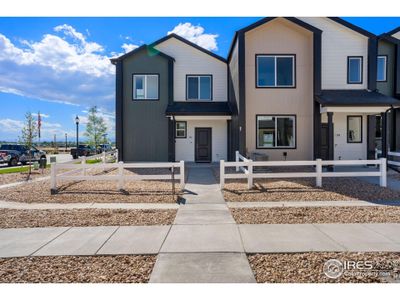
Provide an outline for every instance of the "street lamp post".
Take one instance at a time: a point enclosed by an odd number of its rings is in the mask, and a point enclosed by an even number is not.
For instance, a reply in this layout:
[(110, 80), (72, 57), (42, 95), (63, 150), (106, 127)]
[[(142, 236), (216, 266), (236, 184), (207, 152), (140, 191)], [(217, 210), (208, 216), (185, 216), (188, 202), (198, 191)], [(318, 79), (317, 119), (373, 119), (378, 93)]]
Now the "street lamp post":
[(67, 153), (67, 146), (68, 142), (67, 137), (67, 133), (65, 133), (65, 150)]
[(79, 120), (80, 122), (78, 115), (77, 115), (75, 119), (76, 127), (76, 149), (78, 149), (79, 139)]

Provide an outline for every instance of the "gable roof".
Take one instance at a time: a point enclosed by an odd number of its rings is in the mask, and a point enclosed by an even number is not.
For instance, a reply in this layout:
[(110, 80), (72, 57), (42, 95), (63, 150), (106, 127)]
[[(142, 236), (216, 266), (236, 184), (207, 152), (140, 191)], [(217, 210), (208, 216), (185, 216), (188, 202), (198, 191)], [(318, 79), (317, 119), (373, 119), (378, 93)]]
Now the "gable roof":
[(327, 18), (338, 23), (346, 27), (363, 35), (369, 38), (376, 38), (376, 35), (366, 30), (351, 23), (341, 18), (337, 17), (329, 17)]
[(400, 40), (391, 36), (390, 34), (385, 33), (380, 35), (379, 34), (378, 39), (383, 40), (384, 40), (391, 43), (396, 45), (399, 44), (400, 44)]
[(174, 33), (172, 33), (150, 44), (151, 47), (154, 47), (172, 38), (174, 38), (198, 50), (219, 60), (225, 63), (227, 62), (226, 59), (202, 47), (201, 47), (194, 43)]
[(386, 33), (385, 34), (385, 35), (389, 35), (390, 36), (400, 31), (400, 26), (399, 26), (394, 29)]
[[(238, 34), (242, 34), (256, 28), (269, 22), (275, 19), (280, 18), (278, 17), (265, 17), (235, 32), (235, 34), (231, 43), (228, 55), (228, 61), (230, 60), (234, 45), (237, 38)], [(308, 30), (314, 33), (322, 33), (322, 30), (319, 29), (297, 18), (293, 17), (280, 17), (287, 20)]]
[(167, 59), (168, 60), (172, 60), (172, 61), (176, 60), (172, 57), (150, 46), (146, 44), (143, 45), (123, 55), (116, 58), (112, 58), (110, 59), (111, 63), (115, 65), (118, 62), (116, 61), (121, 61), (141, 51), (147, 50), (150, 55), (158, 55)]

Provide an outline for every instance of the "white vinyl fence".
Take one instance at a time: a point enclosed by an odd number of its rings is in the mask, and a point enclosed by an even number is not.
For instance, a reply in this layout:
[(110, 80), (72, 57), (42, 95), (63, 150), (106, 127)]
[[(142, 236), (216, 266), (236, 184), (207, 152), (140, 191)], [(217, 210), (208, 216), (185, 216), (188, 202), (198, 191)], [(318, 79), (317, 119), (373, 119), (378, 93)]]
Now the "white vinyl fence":
[[(236, 157), (237, 161), (233, 162), (226, 162), (223, 160), (220, 161), (220, 188), (223, 189), (225, 184), (225, 179), (247, 179), (249, 189), (253, 188), (253, 178), (316, 178), (316, 186), (322, 187), (322, 178), (327, 177), (361, 177), (365, 176), (378, 177), (380, 178), (380, 186), (386, 187), (387, 181), (386, 158), (382, 158), (375, 160), (323, 160), (319, 159), (311, 161), (253, 161), (237, 154)], [(253, 167), (282, 167), (285, 166), (314, 166), (316, 170), (307, 172), (285, 172), (253, 173)], [(322, 166), (340, 166), (348, 165), (352, 166), (363, 165), (379, 165), (379, 170), (375, 171), (337, 172), (335, 171), (329, 172), (322, 172)], [(226, 173), (225, 167), (235, 167), (237, 171), (239, 168), (244, 173)]]
[[(84, 163), (85, 159), (81, 164), (73, 163), (64, 163), (60, 164), (54, 163), (51, 164), (51, 192), (57, 192), (57, 186), (60, 182), (67, 181), (116, 181), (118, 190), (123, 190), (124, 188), (125, 182), (129, 181), (150, 180), (180, 180), (180, 187), (183, 191), (185, 184), (185, 170), (184, 161), (174, 163), (172, 162), (150, 163), (126, 163), (122, 162), (114, 163), (106, 163), (88, 164)], [(133, 175), (128, 175), (124, 174), (124, 169), (138, 169), (136, 168), (157, 169), (171, 169), (171, 174)], [(96, 170), (116, 169), (118, 170), (117, 174), (109, 174), (93, 175), (87, 174), (87, 169)], [(67, 170), (69, 169), (73, 171), (66, 171), (68, 172), (59, 173), (60, 170)], [(179, 169), (179, 174), (175, 174), (175, 169)]]
[[(389, 159), (387, 160), (387, 164), (391, 166), (400, 167), (400, 161), (395, 161), (396, 157), (400, 157), (400, 152), (394, 152), (390, 151), (386, 153)], [(380, 150), (376, 150), (376, 156), (377, 158), (379, 154), (382, 154), (382, 151)]]

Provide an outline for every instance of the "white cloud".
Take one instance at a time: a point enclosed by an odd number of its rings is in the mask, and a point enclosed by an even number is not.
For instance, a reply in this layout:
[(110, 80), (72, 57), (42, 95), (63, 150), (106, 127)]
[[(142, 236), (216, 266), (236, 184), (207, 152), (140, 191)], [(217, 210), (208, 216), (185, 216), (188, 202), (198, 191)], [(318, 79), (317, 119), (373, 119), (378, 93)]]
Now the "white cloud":
[(7, 118), (5, 119), (0, 119), (0, 130), (4, 132), (14, 133), (21, 132), (21, 130), (23, 126), (23, 122), (19, 120), (15, 120)]
[(129, 44), (125, 43), (120, 47), (124, 49), (125, 53), (127, 53), (139, 47), (140, 46), (133, 44)]
[(11, 93), (48, 101), (88, 106), (96, 105), (113, 109), (114, 101), (114, 81), (115, 67), (111, 64), (107, 55), (102, 54), (104, 51), (102, 46), (94, 42), (88, 42), (85, 35), (75, 30), (72, 26), (65, 24), (54, 27), (54, 31), (60, 35), (46, 34), (40, 41), (25, 41), (19, 46), (13, 44), (9, 38), (0, 33), (0, 92)]
[(41, 118), (48, 118), (51, 116), (49, 115), (44, 113), (40, 113)]
[(218, 36), (217, 34), (212, 34), (204, 33), (205, 29), (199, 25), (195, 26), (188, 22), (186, 23), (179, 23), (173, 30), (168, 32), (167, 35), (174, 33), (185, 38), (194, 43), (206, 49), (211, 51), (218, 50), (217, 42), (216, 40)]

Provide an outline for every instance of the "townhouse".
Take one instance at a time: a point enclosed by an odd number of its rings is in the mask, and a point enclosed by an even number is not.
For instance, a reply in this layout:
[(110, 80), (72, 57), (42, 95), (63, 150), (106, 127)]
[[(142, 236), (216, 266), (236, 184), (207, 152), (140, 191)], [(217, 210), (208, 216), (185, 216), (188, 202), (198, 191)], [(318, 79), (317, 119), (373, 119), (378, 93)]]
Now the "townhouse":
[(380, 86), (381, 64), (378, 55), (384, 40), (339, 18), (265, 18), (236, 32), (227, 59), (221, 57), (194, 44), (173, 33), (149, 45), (144, 45), (120, 57), (111, 60), (116, 66), (116, 139), (121, 161), (171, 161), (180, 160), (200, 162), (208, 162), (233, 159), (235, 150), (255, 159), (283, 160), (338, 159), (361, 159), (374, 158), (376, 148), (393, 147), (393, 131), (389, 125), (395, 122), (392, 117), (400, 103), (393, 94), (377, 91)]

